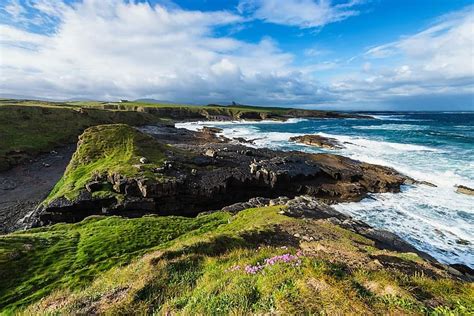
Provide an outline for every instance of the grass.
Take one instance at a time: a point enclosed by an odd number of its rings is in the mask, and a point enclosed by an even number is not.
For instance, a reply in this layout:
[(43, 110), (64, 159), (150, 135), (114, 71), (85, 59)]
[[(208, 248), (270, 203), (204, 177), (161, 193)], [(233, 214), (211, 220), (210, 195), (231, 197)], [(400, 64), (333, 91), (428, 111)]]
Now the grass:
[(2, 281), (0, 285), (0, 307), (7, 310), (30, 303), (48, 294), (54, 289), (65, 287), (72, 289), (76, 289), (88, 284), (103, 272), (113, 267), (120, 266), (149, 250), (169, 245), (178, 237), (187, 234), (202, 233), (210, 230), (221, 224), (226, 223), (229, 215), (224, 213), (220, 213), (198, 218), (166, 217), (146, 217), (128, 220), (116, 217), (97, 217), (89, 218), (78, 224), (60, 224), (45, 228), (32, 230), (0, 237), (0, 273)]
[[(411, 274), (383, 266), (352, 262), (343, 253), (361, 261), (381, 253), (395, 257), (399, 254), (373, 248), (373, 242), (324, 221), (309, 221), (289, 218), (279, 214), (281, 207), (276, 206), (245, 210), (233, 216), (223, 211), (191, 218), (171, 217), (147, 217), (139, 219), (103, 218), (91, 218), (77, 224), (66, 224), (12, 234), (0, 238), (2, 278), (7, 281), (1, 288), (0, 305), (4, 313), (35, 314), (184, 314), (301, 314), (362, 314), (467, 315), (474, 313), (474, 288), (472, 284), (453, 280), (441, 275), (432, 277), (418, 273)], [(244, 267), (248, 265), (264, 264), (265, 259), (284, 254), (298, 255), (298, 261), (280, 262), (266, 266), (254, 275), (246, 273)], [(294, 243), (292, 232), (307, 233), (309, 229), (320, 234), (314, 242)], [(428, 264), (400, 258), (410, 264)]]
[[(141, 177), (159, 179), (163, 177), (160, 173), (154, 173), (153, 169), (160, 167), (165, 159), (165, 151), (172, 148), (160, 143), (151, 137), (125, 124), (113, 124), (111, 125), (102, 125), (89, 128), (80, 136), (78, 146), (63, 176), (55, 186), (45, 202), (61, 197), (65, 197), (71, 200), (78, 196), (81, 190), (84, 190), (85, 185), (93, 179), (95, 175), (108, 175), (119, 174), (126, 177)], [(104, 185), (103, 190), (94, 193), (96, 197), (112, 194), (112, 189), (110, 185)], [(140, 164), (140, 157), (145, 157), (149, 161), (145, 164)]]
[(330, 112), (291, 109), (243, 106), (198, 106), (182, 104), (163, 104), (140, 102), (128, 102), (124, 103), (91, 101), (85, 102), (53, 102), (29, 100), (22, 100), (0, 99), (0, 162), (0, 170), (4, 170), (40, 153), (49, 151), (57, 146), (75, 142), (76, 138), (88, 127), (103, 124), (122, 123), (134, 126), (189, 119), (216, 119), (224, 117), (235, 119), (281, 119), (287, 116), (319, 116), (324, 117)]
[(78, 137), (86, 128), (100, 124), (121, 123), (132, 125), (142, 125), (163, 122), (161, 118), (154, 114), (130, 111), (109, 111), (97, 109), (82, 109), (78, 107), (56, 106), (41, 104), (37, 105), (11, 104), (0, 101), (0, 156), (0, 171), (27, 159), (31, 158), (41, 152), (46, 152), (53, 149), (54, 147), (76, 142)]

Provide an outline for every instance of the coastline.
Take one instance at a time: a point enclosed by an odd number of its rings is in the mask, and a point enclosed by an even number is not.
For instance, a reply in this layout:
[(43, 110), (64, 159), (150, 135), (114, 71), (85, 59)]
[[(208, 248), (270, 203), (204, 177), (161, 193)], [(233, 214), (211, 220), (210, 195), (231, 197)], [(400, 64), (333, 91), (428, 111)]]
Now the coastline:
[[(19, 198), (34, 185), (26, 179), (40, 179), (45, 172), (52, 176), (38, 190), (35, 201), (41, 196), (46, 199), (36, 209), (26, 208), (20, 203), (13, 207), (22, 208), (23, 215), (30, 214), (22, 221), (22, 228), (39, 227), (1, 236), (6, 241), (18, 235), (41, 232), (79, 225), (86, 225), (91, 220), (105, 218), (128, 218), (131, 224), (141, 218), (156, 217), (171, 221), (178, 216), (197, 219), (226, 213), (233, 218), (249, 211), (277, 207), (278, 215), (311, 225), (330, 225), (336, 229), (336, 241), (349, 232), (370, 241), (377, 254), (372, 255), (383, 264), (379, 268), (400, 269), (378, 253), (413, 254), (417, 258), (406, 271), (423, 271), (441, 278), (472, 281), (472, 269), (458, 262), (451, 265), (443, 264), (427, 253), (418, 249), (395, 233), (370, 225), (340, 210), (338, 204), (350, 202), (357, 203), (374, 195), (385, 194), (396, 197), (405, 185), (420, 186), (428, 185), (400, 173), (394, 169), (362, 162), (334, 154), (308, 153), (297, 150), (274, 150), (251, 144), (252, 139), (232, 139), (218, 128), (204, 128), (204, 126), (226, 126), (231, 128), (235, 125), (284, 126), (305, 122), (307, 118), (291, 118), (286, 121), (259, 120), (229, 121), (193, 121), (177, 123), (178, 127), (187, 126), (190, 130), (173, 127), (169, 121), (133, 128), (126, 124), (107, 124), (88, 128), (80, 137), (77, 149), (62, 178), (51, 193), (49, 188), (56, 182), (72, 152), (59, 150), (38, 157), (36, 162), (19, 163), (15, 170), (25, 170), (24, 181), (8, 190)], [(283, 237), (283, 246), (301, 247), (319, 242), (311, 226), (296, 229), (281, 226), (282, 230), (291, 232), (291, 237)], [(22, 174), (15, 171), (2, 171), (0, 177), (10, 173), (10, 180)], [(59, 153), (62, 163), (49, 160)], [(363, 257), (359, 254), (350, 259), (360, 263)], [(326, 241), (329, 235), (319, 236), (320, 243)], [(133, 144), (131, 155), (123, 155)], [(95, 171), (84, 175), (81, 169)], [(110, 161), (103, 160), (102, 151)], [(245, 223), (252, 227), (252, 220)]]

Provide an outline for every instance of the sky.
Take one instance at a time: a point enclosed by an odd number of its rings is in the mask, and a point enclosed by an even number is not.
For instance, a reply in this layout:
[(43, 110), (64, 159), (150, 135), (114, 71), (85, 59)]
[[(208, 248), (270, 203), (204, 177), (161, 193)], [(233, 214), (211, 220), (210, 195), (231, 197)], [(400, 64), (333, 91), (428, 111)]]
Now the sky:
[(0, 96), (30, 97), (63, 100), (77, 99), (106, 100), (131, 99), (150, 99), (197, 104), (237, 102), (243, 104), (346, 110), (474, 110), (474, 7), (471, 1), (455, 0), (209, 0), (0, 0)]

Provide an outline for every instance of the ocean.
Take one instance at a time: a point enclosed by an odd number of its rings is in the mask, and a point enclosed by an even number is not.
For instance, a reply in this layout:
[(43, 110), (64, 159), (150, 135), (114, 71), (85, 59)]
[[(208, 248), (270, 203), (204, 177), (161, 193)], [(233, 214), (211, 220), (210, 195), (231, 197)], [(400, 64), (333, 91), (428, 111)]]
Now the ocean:
[[(205, 125), (223, 128), (223, 135), (230, 138), (242, 137), (248, 140), (254, 139), (254, 147), (266, 147), (282, 150), (298, 150), (308, 152), (328, 152), (342, 155), (362, 161), (392, 167), (404, 174), (418, 180), (432, 182), (437, 188), (424, 185), (404, 186), (401, 193), (395, 194), (390, 193), (374, 194), (360, 202), (338, 204), (334, 206), (337, 210), (364, 221), (372, 226), (394, 232), (407, 241), (445, 263), (462, 263), (474, 268), (474, 196), (456, 193), (455, 185), (463, 185), (474, 188), (474, 112), (372, 112), (373, 119), (291, 119), (285, 122), (264, 121), (260, 122), (203, 122), (181, 123), (176, 126), (195, 130)], [(335, 138), (344, 144), (345, 148), (338, 150), (326, 150), (294, 143), (287, 141), (291, 136), (314, 134)]]

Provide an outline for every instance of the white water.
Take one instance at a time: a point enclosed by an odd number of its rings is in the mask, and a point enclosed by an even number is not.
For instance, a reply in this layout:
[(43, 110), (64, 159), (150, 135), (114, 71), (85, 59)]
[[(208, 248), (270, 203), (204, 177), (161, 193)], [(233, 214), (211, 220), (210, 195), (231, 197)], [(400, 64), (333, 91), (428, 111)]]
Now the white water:
[[(364, 221), (373, 226), (394, 232), (421, 250), (429, 253), (439, 260), (448, 263), (464, 263), (474, 268), (474, 197), (455, 193), (455, 186), (461, 184), (474, 188), (474, 162), (463, 160), (457, 161), (447, 157), (443, 150), (427, 146), (383, 141), (379, 139), (322, 133), (316, 133), (323, 136), (337, 138), (346, 148), (332, 152), (358, 160), (392, 167), (400, 172), (416, 179), (430, 182), (438, 186), (432, 187), (424, 185), (404, 187), (400, 194), (372, 194), (371, 198), (355, 203), (344, 203), (335, 205), (336, 209)], [(205, 125), (223, 128), (222, 134), (229, 138), (241, 137), (248, 140), (255, 139), (252, 147), (265, 147), (284, 150), (299, 150), (311, 152), (321, 152), (325, 151), (312, 147), (288, 142), (290, 137), (309, 133), (302, 129), (300, 133), (280, 132), (261, 132), (258, 124), (276, 123), (271, 122), (235, 122), (222, 124), (222, 122), (202, 122), (177, 124), (177, 126), (195, 130)], [(377, 126), (361, 126), (360, 129), (409, 130), (423, 129), (426, 127), (407, 124), (393, 125), (388, 123)], [(282, 123), (289, 124), (301, 122), (301, 119)], [(397, 116), (390, 119), (397, 120)]]

